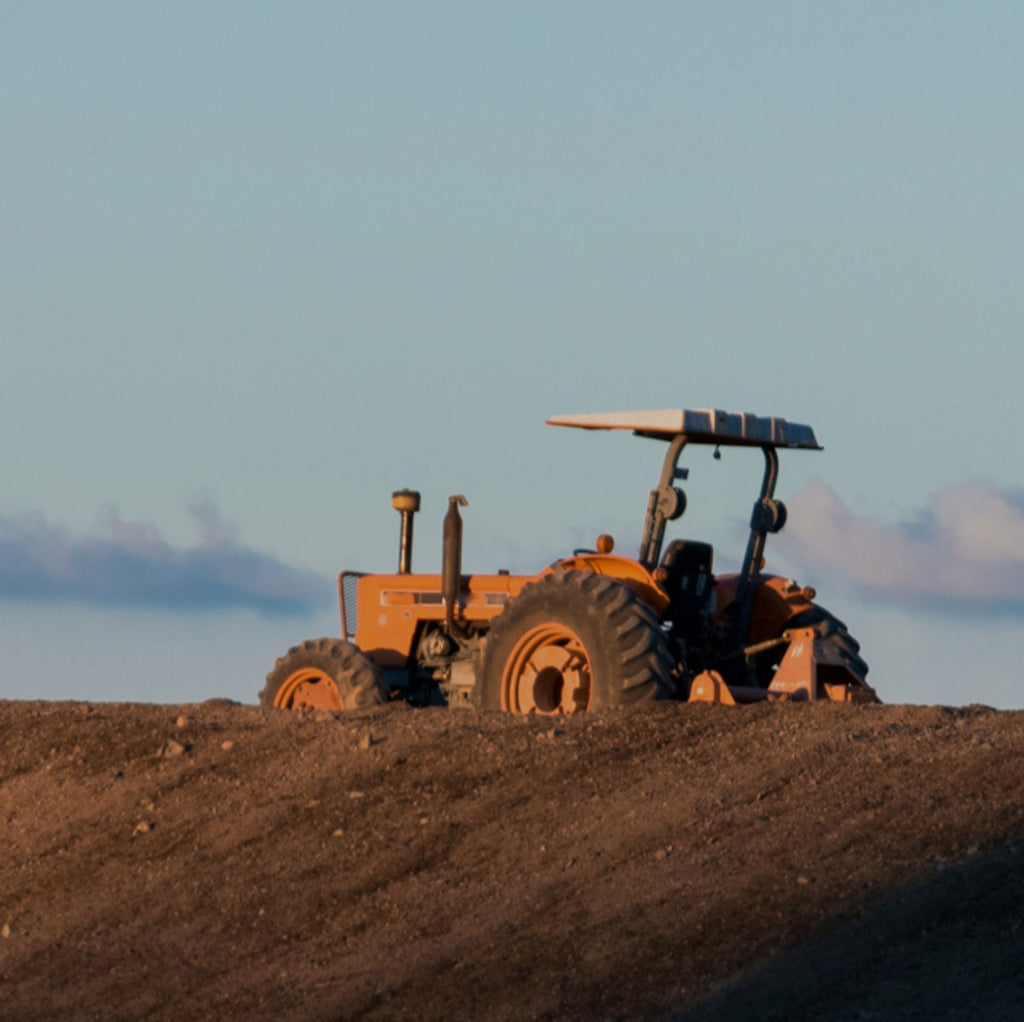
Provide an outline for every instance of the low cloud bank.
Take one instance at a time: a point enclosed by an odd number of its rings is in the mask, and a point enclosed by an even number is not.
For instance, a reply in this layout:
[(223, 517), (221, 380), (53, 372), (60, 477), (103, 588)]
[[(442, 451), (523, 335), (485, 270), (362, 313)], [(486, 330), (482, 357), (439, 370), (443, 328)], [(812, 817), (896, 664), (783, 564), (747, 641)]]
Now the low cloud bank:
[(0, 600), (42, 603), (72, 602), (111, 607), (137, 607), (179, 610), (249, 609), (270, 615), (304, 614), (330, 603), (332, 584), (323, 576), (297, 569), (240, 543), (235, 528), (222, 520), (212, 500), (205, 496), (188, 508), (201, 535), (197, 546), (182, 548), (169, 544), (154, 525), (124, 521), (114, 508), (105, 509), (93, 534), (79, 535), (52, 523), (41, 512), (0, 516)]
[(894, 525), (872, 522), (853, 513), (829, 486), (817, 480), (788, 501), (790, 524), (778, 540), (781, 549), (814, 575), (838, 576), (864, 595), (893, 604), (928, 610), (943, 610), (1017, 616), (1024, 615), (1024, 492), (1008, 492), (980, 484), (949, 485), (934, 495), (928, 506), (911, 520)]

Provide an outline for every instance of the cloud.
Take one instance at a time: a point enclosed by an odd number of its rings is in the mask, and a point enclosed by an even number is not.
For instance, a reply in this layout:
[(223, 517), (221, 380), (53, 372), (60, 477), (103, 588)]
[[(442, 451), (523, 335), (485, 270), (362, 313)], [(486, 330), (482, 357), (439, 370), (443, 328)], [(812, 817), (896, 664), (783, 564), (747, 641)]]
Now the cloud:
[(811, 572), (841, 577), (865, 596), (893, 604), (923, 609), (1024, 616), (1024, 492), (1005, 492), (982, 484), (949, 485), (934, 495), (928, 506), (911, 520), (897, 524), (884, 524), (870, 521), (853, 513), (829, 487), (817, 480), (789, 501), (789, 526), (778, 542), (783, 550)]
[(140, 607), (179, 610), (249, 609), (272, 615), (302, 614), (324, 606), (331, 601), (332, 585), (325, 577), (295, 568), (239, 543), (237, 529), (222, 520), (211, 497), (202, 495), (188, 507), (201, 535), (197, 546), (182, 548), (169, 544), (152, 524), (124, 521), (114, 507), (104, 508), (93, 534), (78, 535), (49, 521), (43, 513), (0, 514), (0, 600), (42, 603), (73, 602), (112, 607)]

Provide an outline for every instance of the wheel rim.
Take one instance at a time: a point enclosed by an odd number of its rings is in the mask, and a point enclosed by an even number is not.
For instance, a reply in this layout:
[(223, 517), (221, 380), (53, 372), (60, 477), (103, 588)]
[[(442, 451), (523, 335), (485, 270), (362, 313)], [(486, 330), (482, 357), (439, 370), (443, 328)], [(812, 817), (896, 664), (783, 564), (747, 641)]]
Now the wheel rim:
[(585, 646), (577, 634), (567, 627), (552, 623), (544, 623), (528, 631), (516, 642), (506, 662), (502, 678), (502, 710), (515, 713), (551, 715), (581, 712), (589, 707), (591, 692), (591, 668)]
[(287, 709), (345, 710), (344, 702), (336, 683), (328, 674), (319, 668), (307, 667), (293, 672), (280, 687), (275, 697), (274, 703), (275, 707)]

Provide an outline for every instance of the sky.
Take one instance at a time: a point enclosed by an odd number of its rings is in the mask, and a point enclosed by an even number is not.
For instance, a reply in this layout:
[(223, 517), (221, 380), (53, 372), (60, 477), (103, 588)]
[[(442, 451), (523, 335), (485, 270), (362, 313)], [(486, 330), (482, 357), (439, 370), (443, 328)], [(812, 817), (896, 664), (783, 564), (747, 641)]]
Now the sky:
[[(302, 639), (339, 633), (334, 576), (343, 568), (389, 572), (397, 567), (398, 522), (389, 494), (407, 485), (423, 492), (413, 569), (437, 570), (446, 497), (466, 494), (464, 570), (533, 572), (605, 531), (633, 554), (664, 449), (656, 440), (544, 426), (552, 414), (671, 407), (741, 410), (813, 425), (824, 452), (784, 451), (777, 494), (790, 506), (787, 529), (768, 543), (768, 568), (810, 585), (859, 640), (883, 701), (1024, 708), (1024, 461), (1019, 401), (1024, 370), (1024, 7), (1014, 2), (588, 2), (74, 3), (8, 0), (0, 5), (0, 650), (0, 698), (190, 702), (218, 696), (253, 703), (273, 660)], [(736, 570), (762, 469), (759, 452), (689, 450), (688, 512), (670, 533), (714, 542), (717, 571)]]

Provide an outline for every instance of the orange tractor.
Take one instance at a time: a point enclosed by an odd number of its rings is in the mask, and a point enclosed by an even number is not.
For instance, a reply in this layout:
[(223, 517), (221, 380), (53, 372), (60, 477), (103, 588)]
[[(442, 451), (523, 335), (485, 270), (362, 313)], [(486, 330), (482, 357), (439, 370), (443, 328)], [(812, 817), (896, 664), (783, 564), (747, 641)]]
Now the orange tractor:
[[(554, 417), (548, 424), (589, 429), (621, 429), (668, 443), (659, 482), (649, 496), (638, 557), (614, 554), (612, 537), (600, 534), (593, 550), (578, 550), (534, 575), (461, 573), (463, 496), (451, 496), (444, 521), (441, 575), (411, 572), (413, 523), (421, 498), (414, 490), (395, 492), (392, 504), (402, 517), (398, 573), (382, 575), (343, 571), (338, 581), (342, 637), (306, 640), (277, 661), (259, 697), (264, 705), (282, 708), (340, 710), (372, 706), (394, 698), (515, 713), (566, 714), (661, 698), (733, 703), (770, 699), (877, 702), (858, 645), (841, 622), (814, 602), (815, 590), (763, 571), (765, 538), (785, 526), (786, 507), (774, 497), (780, 448), (820, 450), (812, 428), (780, 419), (710, 410), (671, 409)], [(754, 504), (745, 556), (738, 573), (713, 575), (711, 545), (679, 538), (663, 546), (666, 523), (682, 516), (687, 501), (677, 482), (689, 474), (677, 462), (688, 444), (729, 446), (760, 447), (765, 465), (760, 494)]]

